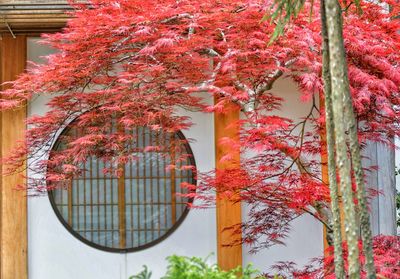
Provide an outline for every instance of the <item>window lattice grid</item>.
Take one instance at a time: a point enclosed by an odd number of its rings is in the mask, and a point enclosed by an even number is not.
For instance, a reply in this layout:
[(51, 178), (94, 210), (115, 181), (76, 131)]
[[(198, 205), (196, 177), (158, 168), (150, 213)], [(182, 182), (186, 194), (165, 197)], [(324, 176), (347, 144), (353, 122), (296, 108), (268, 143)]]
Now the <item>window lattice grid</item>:
[[(118, 178), (102, 173), (104, 168), (111, 167), (100, 160), (91, 156), (87, 161), (81, 176), (72, 179), (70, 187), (64, 188), (56, 188), (52, 191), (50, 196), (64, 224), (86, 241), (99, 247), (105, 247), (113, 249), (135, 249), (149, 245), (164, 237), (180, 223), (187, 213), (188, 198), (179, 195), (187, 193), (187, 189), (179, 187), (182, 182), (194, 183), (194, 172), (190, 169), (182, 169), (183, 166), (195, 165), (192, 156), (180, 156), (184, 153), (191, 153), (189, 145), (181, 140), (183, 135), (177, 133), (173, 134), (161, 132), (155, 132), (143, 127), (138, 127), (134, 132), (136, 140), (132, 141), (133, 154), (138, 160), (128, 162), (124, 167), (124, 174)], [(157, 145), (168, 147), (158, 151), (144, 152), (145, 147)], [(168, 165), (176, 165), (177, 169), (168, 169)], [(175, 144), (181, 148), (174, 148)]]

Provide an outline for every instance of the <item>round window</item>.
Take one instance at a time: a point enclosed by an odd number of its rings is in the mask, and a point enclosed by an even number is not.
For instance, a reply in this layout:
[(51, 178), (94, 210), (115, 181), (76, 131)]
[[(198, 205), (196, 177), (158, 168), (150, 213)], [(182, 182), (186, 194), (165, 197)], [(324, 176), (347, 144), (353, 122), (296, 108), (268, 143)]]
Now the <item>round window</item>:
[[(184, 195), (188, 193), (188, 189), (179, 186), (184, 182), (196, 184), (195, 175), (195, 164), (191, 149), (181, 132), (173, 133), (154, 131), (145, 127), (137, 127), (134, 132), (136, 140), (131, 141), (135, 160), (124, 165), (122, 177), (103, 173), (103, 169), (110, 167), (107, 162), (95, 157), (88, 158), (80, 175), (70, 179), (68, 187), (61, 187), (53, 186), (49, 193), (49, 199), (56, 214), (64, 226), (76, 237), (82, 241), (94, 247), (108, 251), (119, 252), (123, 251), (128, 252), (147, 248), (154, 245), (171, 234), (185, 218), (189, 209), (187, 204), (193, 201)], [(60, 140), (52, 150), (62, 151), (64, 144)], [(166, 148), (151, 149), (146, 146), (155, 146), (155, 143)], [(68, 133), (73, 129), (66, 129), (63, 133)], [(177, 145), (181, 148), (170, 148)], [(176, 166), (174, 169), (168, 166)]]

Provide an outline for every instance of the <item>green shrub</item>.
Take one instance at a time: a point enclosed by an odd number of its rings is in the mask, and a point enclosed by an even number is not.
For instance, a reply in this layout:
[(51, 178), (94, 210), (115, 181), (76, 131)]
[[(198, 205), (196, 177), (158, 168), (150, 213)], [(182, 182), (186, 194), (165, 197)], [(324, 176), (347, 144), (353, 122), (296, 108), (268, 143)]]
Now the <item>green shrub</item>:
[[(167, 258), (168, 262), (169, 262), (166, 274), (162, 279), (249, 279), (256, 278), (257, 271), (255, 270), (249, 265), (245, 268), (238, 267), (234, 269), (227, 271), (223, 271), (215, 264), (210, 265), (205, 262), (207, 261), (197, 257), (192, 257), (178, 256), (174, 255)], [(130, 277), (130, 279), (151, 279), (151, 272), (149, 272), (146, 266), (142, 272), (134, 276)]]
[(143, 266), (144, 269), (138, 274), (133, 276), (129, 277), (129, 279), (150, 279), (152, 275), (152, 272), (148, 270), (148, 267), (147, 266)]
[(216, 264), (208, 265), (203, 259), (195, 257), (183, 257), (174, 255), (167, 258), (169, 262), (167, 272), (163, 279), (229, 279), (248, 279), (255, 278), (251, 276), (256, 274), (256, 271), (249, 266), (243, 269), (239, 267), (228, 271), (224, 271), (219, 268)]

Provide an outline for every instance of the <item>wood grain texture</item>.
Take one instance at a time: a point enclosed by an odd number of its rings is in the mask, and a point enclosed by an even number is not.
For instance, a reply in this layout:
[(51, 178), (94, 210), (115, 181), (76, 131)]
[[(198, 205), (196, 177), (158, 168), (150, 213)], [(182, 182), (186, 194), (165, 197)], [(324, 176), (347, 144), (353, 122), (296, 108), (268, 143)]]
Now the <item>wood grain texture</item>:
[[(223, 269), (226, 270), (234, 268), (242, 264), (242, 245), (226, 246), (241, 239), (241, 235), (232, 235), (231, 231), (223, 230), (242, 221), (241, 216), (241, 202), (233, 202), (227, 199), (217, 198), (216, 210), (217, 218), (217, 258), (219, 266)], [(219, 145), (219, 140), (224, 137), (230, 137), (237, 138), (239, 135), (237, 128), (228, 126), (238, 120), (239, 120), (239, 110), (231, 104), (227, 106), (228, 112), (224, 114), (220, 113), (216, 113), (214, 116), (216, 161), (216, 169), (228, 169), (235, 166), (225, 162), (220, 162), (221, 158), (229, 152), (226, 146)], [(234, 159), (238, 162), (240, 159), (240, 150), (234, 150)]]
[[(16, 190), (16, 186), (24, 183), (24, 179), (19, 173), (14, 175), (2, 176), (0, 182), (0, 246), (1, 250), (0, 257), (0, 279), (27, 279), (27, 203), (26, 192), (21, 190)], [(17, 75), (24, 71), (26, 60), (26, 36), (18, 36), (14, 39), (11, 35), (3, 34), (0, 44), (1, 82), (8, 81), (15, 79)], [(1, 113), (1, 156), (6, 156), (14, 147), (17, 140), (22, 140), (25, 129), (26, 107), (20, 109), (7, 111)]]
[(375, 191), (379, 191), (381, 194), (371, 200), (370, 205), (371, 216), (370, 214), (371, 227), (373, 235), (383, 234), (388, 235), (396, 235), (396, 220), (395, 197), (395, 161), (395, 150), (388, 147), (380, 143), (369, 142), (363, 152), (364, 157), (363, 162), (363, 167), (372, 167), (377, 166), (379, 170), (374, 170), (367, 173), (366, 188), (369, 188)]
[[(321, 130), (320, 134), (321, 146), (321, 178), (323, 182), (327, 185), (329, 185), (328, 163), (327, 145), (326, 138), (326, 129), (324, 126)], [(323, 228), (323, 242), (324, 252), (329, 246), (329, 245), (327, 241), (327, 231), (325, 225)], [(325, 109), (325, 103), (323, 98), (319, 98), (319, 106), (321, 110), (321, 111)]]
[[(377, 236), (379, 233), (379, 198), (375, 196), (370, 202), (370, 218), (372, 234)], [(377, 166), (377, 148), (376, 143), (368, 143), (366, 147), (363, 151), (363, 166), (367, 168), (374, 167), (372, 166)], [(370, 189), (374, 191), (378, 191), (378, 171), (369, 171), (365, 173), (367, 174), (366, 181), (366, 190)]]
[[(64, 27), (67, 21), (71, 17), (66, 13), (74, 10), (68, 3), (68, 1), (31, 1), (12, 1), (2, 0), (0, 3), (0, 8), (2, 19), (0, 22), (0, 32), (9, 33), (9, 29), (11, 29), (13, 33), (35, 32), (56, 31)], [(86, 1), (78, 1), (83, 3)]]
[(379, 191), (384, 194), (379, 196), (379, 233), (385, 235), (396, 235), (396, 214), (395, 191), (395, 150), (388, 147), (380, 143), (377, 143), (377, 154), (378, 176), (378, 187)]

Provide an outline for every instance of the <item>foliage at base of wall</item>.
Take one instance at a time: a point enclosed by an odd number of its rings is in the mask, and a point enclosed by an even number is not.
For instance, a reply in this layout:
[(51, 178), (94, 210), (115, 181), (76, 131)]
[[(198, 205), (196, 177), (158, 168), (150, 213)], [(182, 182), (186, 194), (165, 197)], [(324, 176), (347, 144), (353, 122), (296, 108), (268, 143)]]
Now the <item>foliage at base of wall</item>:
[[(238, 267), (228, 271), (223, 271), (215, 264), (208, 264), (207, 261), (200, 258), (179, 256), (174, 255), (167, 258), (169, 263), (166, 274), (162, 279), (258, 279), (265, 278), (282, 279), (286, 278), (301, 279), (335, 279), (334, 268), (333, 246), (327, 249), (324, 257), (315, 258), (311, 260), (310, 264), (302, 268), (298, 268), (294, 262), (279, 262), (274, 265), (271, 273), (261, 274), (250, 265), (244, 268)], [(380, 235), (373, 238), (373, 243), (374, 257), (377, 273), (377, 277), (381, 279), (400, 279), (400, 236), (388, 236)], [(129, 278), (130, 279), (153, 279), (151, 272), (145, 266), (142, 272)], [(343, 243), (343, 249), (345, 261), (345, 266), (347, 271), (347, 246)], [(366, 278), (365, 270), (361, 270), (361, 278)], [(365, 260), (364, 255), (360, 254), (360, 261), (362, 264)], [(360, 251), (362, 251), (362, 243), (360, 242)]]
[[(162, 279), (235, 279), (250, 279), (257, 278), (258, 271), (254, 269), (249, 265), (244, 268), (238, 267), (228, 271), (223, 271), (215, 264), (208, 264), (207, 261), (197, 257), (189, 257), (173, 255), (167, 258), (169, 263), (166, 274)], [(144, 270), (138, 274), (130, 277), (129, 279), (152, 279), (152, 274), (145, 265)]]
[[(388, 236), (381, 235), (374, 237), (373, 242), (374, 259), (377, 272), (377, 278), (386, 279), (400, 279), (400, 236)], [(274, 274), (278, 273), (282, 278), (309, 279), (335, 279), (334, 266), (333, 247), (331, 247), (326, 250), (328, 256), (313, 259), (309, 265), (301, 269), (297, 267), (295, 263), (291, 262), (280, 262), (275, 265), (273, 269)], [(346, 271), (348, 266), (347, 259), (347, 247), (344, 243), (343, 248)], [(366, 278), (365, 270), (361, 270), (361, 278)], [(265, 278), (274, 278), (276, 275), (265, 274)], [(362, 264), (365, 260), (364, 255), (360, 254), (360, 260)], [(360, 241), (360, 251), (362, 251), (362, 245)]]

